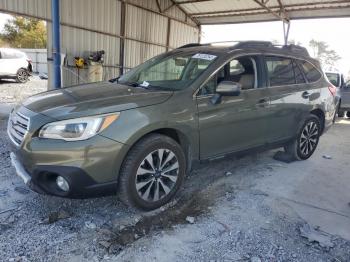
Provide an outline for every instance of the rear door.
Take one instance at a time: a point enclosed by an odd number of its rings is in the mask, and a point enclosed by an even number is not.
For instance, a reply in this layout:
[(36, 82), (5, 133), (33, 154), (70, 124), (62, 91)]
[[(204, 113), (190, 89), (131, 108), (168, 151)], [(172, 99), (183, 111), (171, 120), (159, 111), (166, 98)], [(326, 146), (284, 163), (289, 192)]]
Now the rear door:
[[(295, 135), (299, 126), (303, 119), (312, 109), (314, 104), (320, 96), (320, 90), (315, 82), (321, 78), (319, 71), (307, 61), (299, 60), (290, 57), (278, 56), (266, 56), (265, 58), (267, 75), (268, 75), (268, 83), (270, 92), (271, 110), (273, 117), (269, 118), (268, 129), (268, 139), (270, 143), (281, 141), (291, 138)], [(309, 75), (310, 81), (308, 80), (307, 71)]]
[(298, 121), (297, 120), (298, 117), (304, 109), (306, 101), (302, 96), (302, 93), (307, 90), (306, 81), (297, 63), (291, 58), (280, 56), (266, 56), (265, 59), (268, 82), (271, 104), (271, 111), (272, 117), (268, 119), (268, 142), (271, 143), (290, 138), (295, 134)]
[[(222, 68), (206, 83), (201, 88), (196, 97), (198, 111), (200, 142), (200, 154), (202, 159), (218, 156), (227, 153), (246, 149), (260, 145), (263, 145), (266, 141), (266, 124), (265, 119), (268, 114), (269, 99), (266, 88), (258, 88), (262, 85), (259, 81), (261, 78), (259, 57), (255, 56), (244, 56), (233, 60)], [(216, 87), (219, 82), (224, 80), (229, 81), (238, 82), (242, 84), (242, 90), (240, 96), (225, 96), (221, 98), (221, 102), (217, 104), (213, 104), (211, 100), (215, 94)]]

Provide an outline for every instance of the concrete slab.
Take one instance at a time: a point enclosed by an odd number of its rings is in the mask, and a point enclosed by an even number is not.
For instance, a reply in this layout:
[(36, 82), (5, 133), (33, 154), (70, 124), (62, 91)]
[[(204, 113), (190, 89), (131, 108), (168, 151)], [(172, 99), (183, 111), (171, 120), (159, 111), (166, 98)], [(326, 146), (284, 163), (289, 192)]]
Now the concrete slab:
[[(306, 161), (300, 161), (287, 164), (287, 168), (273, 174), (259, 181), (257, 188), (286, 203), (294, 209), (299, 215), (303, 219), (313, 226), (318, 226), (323, 231), (350, 240), (350, 149), (350, 142), (348, 134), (350, 133), (350, 119), (343, 119), (336, 123), (336, 127), (332, 128), (326, 135), (321, 137), (319, 147), (311, 158)], [(325, 155), (332, 156), (331, 160), (323, 157)]]

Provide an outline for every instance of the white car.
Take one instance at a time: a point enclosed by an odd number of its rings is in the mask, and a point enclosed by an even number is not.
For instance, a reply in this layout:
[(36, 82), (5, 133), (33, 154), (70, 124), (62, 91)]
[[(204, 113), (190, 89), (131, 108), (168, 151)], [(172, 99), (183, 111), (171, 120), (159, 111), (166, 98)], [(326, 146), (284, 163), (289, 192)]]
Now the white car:
[(5, 48), (0, 48), (0, 79), (7, 78), (16, 79), (16, 81), (20, 83), (24, 83), (28, 81), (28, 79), (32, 72), (32, 68), (31, 61), (24, 52), (15, 49)]

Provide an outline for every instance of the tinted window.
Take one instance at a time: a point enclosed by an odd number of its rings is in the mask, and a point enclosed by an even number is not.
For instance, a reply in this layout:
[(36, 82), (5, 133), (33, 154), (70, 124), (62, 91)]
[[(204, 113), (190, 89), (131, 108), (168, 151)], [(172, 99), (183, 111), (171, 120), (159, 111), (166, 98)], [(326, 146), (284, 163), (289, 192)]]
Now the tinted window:
[(304, 83), (306, 82), (304, 78), (303, 74), (299, 66), (298, 66), (296, 62), (293, 62), (293, 66), (294, 70), (295, 78), (297, 84)]
[(319, 80), (322, 76), (320, 72), (310, 63), (306, 61), (300, 61), (302, 68), (306, 77), (309, 82), (315, 82)]
[(339, 74), (335, 73), (326, 73), (326, 75), (328, 79), (334, 86), (339, 87), (340, 85), (340, 81)]
[(268, 76), (270, 84), (270, 86), (279, 86), (286, 85), (295, 84), (295, 81), (293, 68), (293, 64), (292, 60), (288, 58), (276, 57), (266, 57), (266, 63), (268, 72)]
[(197, 95), (203, 95), (214, 94), (217, 86), (221, 81), (229, 81), (236, 82), (241, 84), (243, 90), (253, 89), (258, 86), (257, 80), (256, 63), (254, 58), (250, 57), (240, 57), (232, 60), (220, 69), (217, 74), (210, 79), (201, 89)]

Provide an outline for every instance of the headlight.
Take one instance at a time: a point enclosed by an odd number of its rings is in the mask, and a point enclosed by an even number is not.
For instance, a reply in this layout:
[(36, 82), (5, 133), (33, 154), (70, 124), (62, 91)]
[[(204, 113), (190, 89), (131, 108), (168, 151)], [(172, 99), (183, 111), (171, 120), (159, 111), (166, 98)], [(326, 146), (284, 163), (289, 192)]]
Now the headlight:
[(39, 136), (40, 138), (59, 139), (67, 141), (74, 141), (85, 140), (90, 138), (107, 128), (111, 124), (118, 119), (120, 113), (115, 113), (115, 114), (87, 117), (60, 121), (47, 124), (40, 129)]

